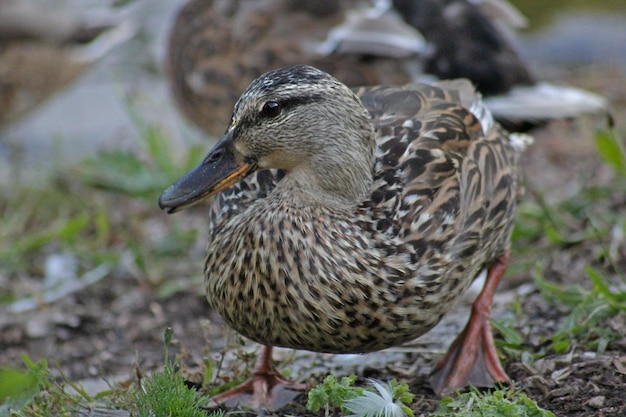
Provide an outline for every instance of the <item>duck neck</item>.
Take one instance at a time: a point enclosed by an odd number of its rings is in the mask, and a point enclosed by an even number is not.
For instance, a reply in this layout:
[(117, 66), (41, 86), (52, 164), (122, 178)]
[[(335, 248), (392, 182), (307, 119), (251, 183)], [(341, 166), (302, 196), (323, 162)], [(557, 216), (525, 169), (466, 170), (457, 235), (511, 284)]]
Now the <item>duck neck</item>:
[(295, 203), (316, 206), (320, 205), (341, 208), (353, 207), (359, 204), (371, 189), (373, 160), (373, 145), (371, 149), (361, 149), (354, 147), (339, 150), (328, 147), (307, 162), (296, 167), (289, 171), (288, 175), (278, 184), (277, 191)]

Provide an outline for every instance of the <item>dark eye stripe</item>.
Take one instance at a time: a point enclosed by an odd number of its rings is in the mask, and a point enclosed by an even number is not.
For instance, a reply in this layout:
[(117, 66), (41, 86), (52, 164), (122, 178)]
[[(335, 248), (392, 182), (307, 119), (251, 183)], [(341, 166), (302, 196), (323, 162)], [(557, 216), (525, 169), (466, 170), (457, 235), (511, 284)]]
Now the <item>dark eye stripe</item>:
[(275, 100), (270, 100), (265, 102), (261, 110), (261, 115), (270, 118), (277, 117), (283, 110), (295, 107), (299, 105), (314, 103), (322, 100), (321, 95), (310, 95), (308, 96), (300, 96), (288, 98), (279, 101)]
[(288, 98), (281, 101), (283, 108), (287, 108), (294, 107), (300, 105), (312, 103), (317, 102), (322, 100), (322, 95), (309, 95), (307, 96), (300, 96)]

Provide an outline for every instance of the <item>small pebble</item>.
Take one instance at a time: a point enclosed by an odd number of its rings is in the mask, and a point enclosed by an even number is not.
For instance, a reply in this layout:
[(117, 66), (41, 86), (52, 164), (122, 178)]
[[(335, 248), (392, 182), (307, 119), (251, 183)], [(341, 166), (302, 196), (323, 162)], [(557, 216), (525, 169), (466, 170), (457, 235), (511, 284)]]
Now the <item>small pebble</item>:
[(25, 328), (25, 334), (30, 338), (34, 339), (41, 338), (47, 335), (50, 331), (51, 324), (46, 317), (36, 317), (27, 321)]
[(590, 406), (598, 409), (603, 407), (604, 405), (605, 400), (605, 396), (595, 396), (588, 400), (588, 405)]

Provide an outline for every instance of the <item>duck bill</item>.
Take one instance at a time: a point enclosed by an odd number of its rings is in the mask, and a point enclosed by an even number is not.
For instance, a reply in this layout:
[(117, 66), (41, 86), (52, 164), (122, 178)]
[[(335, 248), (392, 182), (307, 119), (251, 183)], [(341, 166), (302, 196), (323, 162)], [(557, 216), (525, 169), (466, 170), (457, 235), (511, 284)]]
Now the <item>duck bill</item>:
[(248, 161), (238, 152), (233, 147), (231, 134), (227, 132), (199, 165), (184, 175), (164, 191), (159, 198), (159, 206), (169, 214), (176, 212), (200, 202), (223, 190), (232, 186), (251, 173), (256, 169), (256, 164)]

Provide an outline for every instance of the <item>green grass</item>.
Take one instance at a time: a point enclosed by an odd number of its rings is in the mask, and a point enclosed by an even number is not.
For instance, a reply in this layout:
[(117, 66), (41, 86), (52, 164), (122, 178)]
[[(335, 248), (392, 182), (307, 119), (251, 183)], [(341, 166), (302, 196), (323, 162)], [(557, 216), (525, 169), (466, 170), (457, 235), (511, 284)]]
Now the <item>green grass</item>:
[(481, 392), (476, 389), (471, 389), (469, 392), (461, 394), (455, 397), (446, 397), (441, 400), (438, 409), (429, 417), (448, 417), (452, 416), (463, 417), (555, 417), (552, 412), (542, 409), (532, 400), (523, 393), (506, 390), (497, 390), (485, 392)]
[(101, 199), (85, 200), (82, 195), (76, 195), (59, 181), (39, 187), (20, 188), (0, 199), (0, 215), (4, 219), (0, 228), (0, 260), (6, 271), (28, 271), (30, 266), (33, 265), (31, 255), (36, 256), (56, 250), (71, 250), (98, 261), (114, 258), (116, 253), (97, 251), (111, 236), (111, 225), (106, 214), (106, 207)]
[[(30, 417), (73, 416), (82, 408), (89, 408), (88, 404), (93, 404), (95, 399), (87, 394), (80, 386), (68, 380), (61, 371), (62, 383), (56, 382), (52, 379), (46, 358), (35, 362), (24, 353), (22, 356), (26, 371), (10, 368), (1, 368), (0, 373), (0, 416)], [(65, 387), (73, 387), (75, 394), (69, 394)]]
[[(169, 359), (169, 344), (173, 335), (172, 328), (166, 328), (164, 336), (164, 370), (156, 372), (141, 380), (139, 389), (134, 390), (130, 399), (127, 403), (130, 404), (134, 415), (141, 417), (163, 416), (174, 417), (206, 417), (207, 413), (201, 408), (208, 402), (208, 398), (200, 396), (194, 388), (189, 388), (184, 377), (180, 371), (180, 364), (176, 362), (172, 363)], [(223, 413), (216, 412), (211, 415), (215, 417), (223, 415)]]
[(29, 370), (25, 371), (16, 368), (6, 367), (0, 369), (0, 416), (10, 415), (11, 410), (21, 410), (31, 401), (38, 391), (39, 383), (36, 373)]
[[(163, 370), (155, 372), (133, 384), (119, 384), (94, 396), (89, 395), (81, 386), (70, 381), (59, 368), (63, 382), (56, 382), (51, 376), (47, 361), (43, 359), (37, 362), (32, 361), (27, 355), (23, 355), (25, 370), (10, 368), (0, 368), (0, 416), (25, 417), (76, 416), (78, 412), (97, 408), (108, 409), (117, 408), (129, 411), (134, 417), (151, 417), (155, 416), (178, 417), (220, 417), (224, 415), (220, 411), (209, 413), (202, 408), (208, 401), (208, 397), (203, 397), (193, 388), (188, 387), (179, 362), (169, 360), (169, 345), (173, 335), (172, 328), (166, 328), (164, 336), (164, 365)], [(72, 387), (74, 394), (69, 394), (68, 387)]]
[(363, 388), (354, 386), (356, 379), (356, 375), (351, 375), (338, 380), (332, 375), (328, 375), (323, 382), (311, 389), (308, 394), (308, 400), (306, 406), (308, 410), (316, 412), (323, 408), (325, 409), (327, 415), (331, 408), (340, 409), (343, 405), (345, 401), (363, 395)]
[(598, 153), (605, 162), (620, 174), (626, 178), (626, 154), (623, 140), (617, 131), (613, 129), (602, 129), (595, 132), (594, 140)]
[[(201, 231), (196, 227), (185, 224), (186, 218), (169, 218), (158, 209), (156, 201), (159, 192), (171, 182), (173, 175), (158, 176), (154, 173), (162, 168), (153, 164), (157, 157), (145, 164), (138, 155), (124, 154), (119, 160), (112, 154), (106, 154), (103, 158), (81, 164), (50, 176), (47, 181), (36, 185), (15, 184), (2, 187), (0, 194), (0, 260), (4, 274), (11, 280), (25, 275), (34, 280), (44, 280), (46, 273), (44, 266), (49, 256), (61, 254), (75, 260), (77, 278), (103, 264), (110, 265), (112, 269), (120, 264), (131, 265), (136, 278), (152, 287), (158, 288), (163, 297), (189, 288), (201, 290), (202, 282), (201, 276), (189, 261), (189, 254)], [(13, 302), (27, 295), (12, 292), (13, 286), (0, 294), (0, 305)], [(167, 224), (167, 233), (160, 236), (153, 236), (147, 223), (151, 221)], [(164, 279), (173, 275), (180, 277), (177, 281)], [(120, 164), (134, 167), (127, 170), (120, 168)], [(166, 143), (165, 137), (158, 137), (162, 144)], [(144, 174), (136, 175), (138, 170)]]
[(605, 325), (608, 319), (618, 314), (626, 314), (626, 290), (620, 290), (610, 287), (608, 278), (588, 265), (585, 269), (590, 279), (593, 283), (592, 289), (587, 290), (578, 285), (562, 286), (552, 284), (542, 277), (539, 272), (535, 273), (535, 281), (546, 299), (566, 305), (571, 311), (561, 325), (559, 331), (551, 337), (551, 349), (557, 353), (564, 353), (575, 347), (579, 347), (596, 350), (600, 353), (604, 352), (610, 342), (623, 336)]
[[(606, 325), (608, 320), (617, 315), (626, 315), (626, 275), (622, 269), (623, 263), (619, 254), (624, 249), (626, 232), (626, 213), (614, 205), (626, 199), (626, 156), (622, 139), (614, 130), (598, 130), (594, 138), (598, 154), (604, 163), (614, 171), (614, 178), (607, 183), (584, 186), (577, 194), (556, 203), (548, 203), (542, 195), (530, 189), (528, 201), (521, 206), (513, 237), (514, 242), (512, 271), (531, 271), (535, 282), (545, 299), (570, 311), (556, 333), (548, 336), (549, 350), (537, 352), (538, 356), (551, 352), (564, 353), (576, 347), (603, 352), (612, 341), (622, 336)], [(502, 336), (505, 342), (498, 342), (505, 352), (519, 354), (530, 347), (523, 345), (524, 335), (520, 333), (513, 323), (496, 323), (494, 327)], [(579, 258), (585, 262), (565, 275), (556, 274), (550, 265), (557, 264), (556, 271), (564, 268), (557, 266), (564, 263), (575, 263)]]
[[(165, 215), (152, 204), (94, 189), (79, 183), (73, 183), (71, 193), (64, 184), (54, 182), (35, 188), (21, 188), (0, 198), (0, 217), (4, 218), (0, 226), (0, 263), (6, 277), (11, 280), (24, 276), (43, 284), (46, 273), (44, 266), (49, 256), (62, 255), (74, 260), (77, 267), (75, 274), (77, 279), (100, 265), (111, 265), (111, 270), (123, 263), (126, 268), (131, 267), (136, 278), (149, 286), (160, 290), (162, 296), (168, 296), (178, 291), (193, 289), (201, 290), (202, 280), (193, 262), (189, 262), (189, 254), (200, 233), (198, 229), (184, 224), (185, 219), (172, 219), (168, 224), (168, 233), (161, 236), (153, 236), (145, 225), (149, 221), (165, 223)], [(15, 293), (11, 285), (0, 296), (0, 305), (10, 303), (33, 294)], [(166, 280), (171, 275), (179, 276), (179, 280)]]

